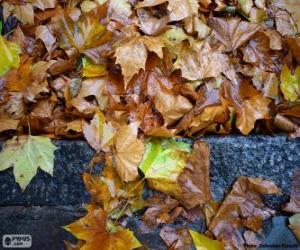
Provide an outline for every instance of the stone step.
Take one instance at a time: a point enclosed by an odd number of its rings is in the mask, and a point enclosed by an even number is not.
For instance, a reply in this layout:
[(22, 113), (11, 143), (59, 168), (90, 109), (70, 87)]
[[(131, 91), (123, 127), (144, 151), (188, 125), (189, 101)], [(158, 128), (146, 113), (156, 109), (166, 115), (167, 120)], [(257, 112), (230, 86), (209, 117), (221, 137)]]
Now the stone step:
[[(272, 180), (280, 187), (282, 188), (284, 193), (289, 193), (290, 187), (291, 177), (295, 169), (300, 167), (300, 139), (289, 140), (286, 136), (252, 136), (248, 137), (238, 136), (228, 136), (226, 137), (206, 137), (202, 139), (210, 144), (211, 152), (211, 186), (214, 199), (220, 200), (238, 176), (242, 175), (256, 177), (260, 177)], [(83, 203), (89, 201), (89, 196), (84, 187), (81, 176), (93, 156), (94, 152), (86, 142), (78, 140), (63, 140), (54, 142), (57, 147), (55, 154), (54, 178), (39, 170), (37, 175), (32, 181), (23, 193), (15, 181), (11, 168), (0, 173), (0, 205), (25, 205), (30, 206), (70, 205)]]

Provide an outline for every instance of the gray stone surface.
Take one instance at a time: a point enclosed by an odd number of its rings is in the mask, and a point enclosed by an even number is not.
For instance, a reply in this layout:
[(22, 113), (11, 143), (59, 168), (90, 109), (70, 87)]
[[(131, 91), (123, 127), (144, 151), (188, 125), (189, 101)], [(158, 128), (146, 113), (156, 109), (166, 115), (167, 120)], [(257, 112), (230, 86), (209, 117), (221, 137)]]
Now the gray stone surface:
[[(248, 137), (238, 136), (216, 137), (209, 137), (201, 138), (210, 144), (211, 152), (211, 184), (213, 197), (219, 200), (230, 187), (236, 178), (241, 175), (266, 178), (275, 181), (278, 186), (282, 188), (284, 193), (289, 193), (291, 179), (294, 169), (300, 168), (300, 139), (289, 140), (286, 136), (252, 136)], [(81, 175), (84, 170), (93, 156), (94, 152), (84, 141), (77, 140), (54, 141), (58, 148), (55, 154), (55, 159), (54, 178), (41, 171), (38, 174), (23, 193), (15, 182), (11, 169), (5, 171), (0, 173), (0, 205), (64, 205), (79, 204), (88, 201), (89, 195), (85, 190), (82, 182)]]
[(0, 242), (0, 250), (2, 245), (2, 236), (5, 234), (30, 234), (32, 237), (32, 246), (31, 250), (60, 250), (64, 249), (64, 240), (76, 242), (75, 238), (61, 227), (70, 223), (84, 215), (85, 211), (79, 206), (46, 206), (42, 207), (36, 206), (29, 207), (19, 206), (13, 207), (0, 207)]

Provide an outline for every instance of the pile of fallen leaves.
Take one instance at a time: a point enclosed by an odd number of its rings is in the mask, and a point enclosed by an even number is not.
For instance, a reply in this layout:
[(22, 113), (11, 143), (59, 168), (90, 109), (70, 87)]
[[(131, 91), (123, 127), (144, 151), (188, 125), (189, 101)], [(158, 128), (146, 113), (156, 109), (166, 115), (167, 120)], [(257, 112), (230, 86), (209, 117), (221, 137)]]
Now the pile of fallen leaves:
[[(208, 229), (205, 236), (193, 231), (163, 227), (161, 236), (170, 249), (188, 249), (192, 241), (201, 250), (204, 244), (208, 249), (239, 248), (246, 243), (257, 242), (256, 235), (261, 229), (262, 221), (275, 212), (265, 207), (260, 196), (264, 194), (279, 194), (280, 190), (271, 182), (259, 179), (240, 177), (222, 203), (214, 202), (211, 198), (209, 186), (209, 151), (206, 143), (196, 142), (194, 146), (176, 139), (182, 137), (195, 137), (206, 134), (253, 133), (269, 133), (287, 132), (292, 137), (300, 137), (300, 9), (299, 0), (83, 0), (1, 0), (2, 14), (0, 44), (0, 130), (2, 139), (17, 134), (12, 140), (7, 141), (0, 159), (0, 171), (13, 166), (16, 179), (24, 191), (39, 167), (51, 175), (53, 171), (54, 147), (48, 138), (84, 138), (97, 153), (96, 162), (106, 162), (101, 177), (85, 174), (83, 178), (92, 195), (92, 204), (87, 207), (88, 213), (84, 218), (66, 228), (82, 241), (76, 247), (83, 249), (133, 249), (141, 246), (131, 231), (120, 226), (121, 219), (144, 207), (148, 207), (143, 217), (146, 228), (152, 228), (163, 223), (172, 223), (179, 215), (191, 220), (204, 215)], [(165, 194), (143, 201), (142, 194), (145, 181), (153, 189)]]

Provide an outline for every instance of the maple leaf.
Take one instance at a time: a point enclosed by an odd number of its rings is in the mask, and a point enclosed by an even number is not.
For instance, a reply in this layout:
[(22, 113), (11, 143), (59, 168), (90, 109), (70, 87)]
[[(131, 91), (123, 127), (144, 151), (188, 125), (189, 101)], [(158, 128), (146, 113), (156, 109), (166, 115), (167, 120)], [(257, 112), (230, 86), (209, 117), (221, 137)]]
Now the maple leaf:
[(237, 86), (229, 82), (224, 82), (222, 89), (222, 95), (225, 99), (223, 101), (224, 105), (233, 106), (237, 113), (236, 125), (243, 134), (248, 134), (254, 128), (256, 120), (263, 119), (270, 119), (270, 111), (268, 106), (271, 101), (265, 97), (264, 97), (250, 84), (246, 81), (243, 81)]
[(105, 26), (100, 23), (99, 18), (92, 14), (89, 13), (82, 16), (78, 22), (74, 22), (67, 14), (63, 14), (57, 17), (56, 18), (53, 24), (54, 31), (56, 32), (56, 35), (59, 39), (59, 44), (61, 48), (65, 49), (76, 48), (79, 52), (84, 53), (89, 49), (97, 47), (110, 40), (111, 36), (109, 32), (106, 30)]
[(270, 48), (270, 39), (265, 34), (261, 32), (257, 32), (254, 36), (249, 42), (243, 50), (243, 55), (244, 53), (243, 59), (247, 62), (252, 64), (258, 67), (262, 70), (267, 71), (276, 72), (279, 67), (279, 62), (276, 62), (276, 59), (278, 59), (278, 57)]
[(148, 207), (141, 219), (145, 226), (146, 226), (146, 230), (148, 229), (152, 229), (163, 223), (166, 224), (170, 224), (174, 222), (177, 217), (181, 214), (183, 210), (182, 207), (179, 207), (179, 202), (169, 196), (159, 195), (147, 199), (146, 202), (146, 207)]
[(210, 161), (209, 157), (210, 155), (209, 147), (207, 143), (199, 141), (194, 143), (192, 152), (187, 158), (185, 167), (183, 171), (178, 178), (178, 182), (181, 188), (181, 194), (179, 194), (179, 200), (186, 208), (190, 209), (195, 207), (198, 205), (202, 205), (207, 202), (211, 199), (210, 188), (210, 176), (209, 178)]
[(250, 22), (241, 21), (241, 19), (235, 18), (225, 19), (213, 17), (214, 18), (209, 19), (209, 26), (213, 29), (213, 33), (217, 40), (219, 40), (225, 47), (223, 51), (230, 52), (235, 50), (247, 42), (260, 28), (258, 25), (249, 23)]
[(116, 63), (121, 65), (122, 69), (122, 73), (125, 79), (125, 90), (129, 82), (134, 75), (138, 73), (140, 69), (145, 70), (146, 62), (148, 54), (148, 50), (157, 54), (161, 59), (163, 56), (163, 50), (164, 44), (162, 39), (158, 37), (142, 36), (144, 37), (134, 37), (124, 41), (119, 44), (115, 51)]
[(274, 3), (274, 5), (282, 9), (287, 10), (290, 14), (291, 12), (292, 18), (293, 16), (294, 21), (298, 28), (298, 33), (300, 30), (300, 5), (299, 1), (295, 0), (275, 0)]
[(81, 240), (85, 240), (85, 244), (79, 249), (84, 250), (97, 250), (95, 249), (110, 250), (110, 249), (131, 250), (137, 248), (141, 246), (140, 242), (136, 239), (134, 235), (131, 231), (120, 226), (114, 226), (111, 222), (107, 220), (107, 214), (103, 210), (92, 205), (86, 205), (87, 213), (84, 217), (75, 222), (64, 227), (67, 231), (71, 232), (74, 236)]
[(193, 230), (189, 230), (189, 232), (193, 240), (196, 250), (200, 250), (204, 249), (209, 250), (223, 250), (225, 249), (223, 244), (219, 241), (210, 239), (204, 235), (197, 232)]
[(130, 22), (129, 18), (132, 13), (131, 6), (128, 0), (110, 0), (108, 8), (108, 14), (107, 12), (108, 17), (114, 20), (118, 21), (122, 23), (128, 23)]
[(181, 228), (176, 229), (168, 226), (164, 226), (161, 230), (160, 232), (160, 236), (164, 241), (168, 247), (168, 249), (177, 250), (187, 250), (191, 249), (192, 239), (187, 229)]
[(117, 218), (125, 214), (130, 215), (134, 212), (140, 209), (144, 206), (144, 201), (142, 197), (142, 194), (144, 186), (144, 182), (139, 180), (134, 182), (123, 182), (118, 175), (114, 167), (112, 167), (111, 161), (110, 157), (107, 157), (104, 168), (100, 176), (84, 173), (83, 178), (86, 189), (90, 192), (92, 199), (92, 203), (96, 205), (101, 205), (104, 211), (108, 212), (110, 218)]
[(226, 72), (229, 68), (228, 57), (224, 54), (217, 51), (212, 50), (206, 43), (201, 49), (198, 48), (196, 49), (186, 46), (179, 52), (179, 56), (174, 64), (174, 68), (181, 69), (182, 75), (185, 78), (189, 80), (199, 80), (204, 78), (217, 77), (223, 72)]
[(37, 169), (40, 168), (47, 173), (53, 176), (54, 155), (54, 151), (56, 148), (51, 142), (49, 138), (37, 136), (23, 136), (19, 137), (15, 137), (5, 142), (4, 147), (0, 155), (0, 171), (6, 170), (8, 168), (13, 167), (13, 172), (16, 180), (19, 184), (23, 192), (32, 179), (37, 173)]
[(114, 135), (115, 135), (115, 130), (111, 125), (111, 124), (105, 122), (105, 118), (103, 113), (102, 112), (97, 110), (93, 118), (90, 123), (84, 122), (82, 129), (84, 135), (89, 144), (97, 151), (104, 150), (105, 146), (112, 144)]
[(0, 73), (0, 77), (6, 74), (9, 69), (12, 68), (18, 68), (20, 63), (19, 53), (20, 54), (21, 54), (21, 50), (19, 46), (17, 44), (10, 42), (5, 39), (0, 34), (0, 52), (1, 56)]
[(172, 195), (177, 196), (181, 193), (181, 189), (178, 184), (177, 180), (179, 176), (183, 171), (186, 162), (186, 158), (189, 152), (191, 152), (191, 146), (187, 143), (181, 142), (177, 142), (172, 139), (158, 139), (154, 140), (146, 141), (146, 148), (145, 153), (141, 162), (139, 168), (144, 174), (148, 181), (151, 187), (164, 193)]
[(197, 0), (182, 0), (184, 1), (176, 0), (144, 0), (143, 2), (139, 2), (136, 7), (137, 8), (151, 7), (154, 6), (161, 4), (168, 1), (168, 9), (170, 13), (169, 15), (171, 21), (176, 21), (181, 20), (194, 15), (198, 14), (198, 11), (199, 5)]
[(56, 38), (53, 35), (50, 29), (45, 25), (39, 25), (41, 26), (37, 26), (35, 32), (36, 39), (38, 39), (42, 40), (48, 52), (52, 51), (56, 42)]
[(248, 228), (254, 231), (260, 230), (262, 225), (262, 221), (268, 218), (274, 214), (274, 211), (265, 207), (261, 196), (265, 194), (275, 194), (280, 195), (281, 193), (280, 189), (271, 181), (264, 180), (259, 178), (253, 178), (241, 176), (237, 179), (228, 195), (225, 198), (213, 217), (208, 226), (208, 230), (217, 238), (215, 239), (222, 241), (229, 249), (241, 249), (238, 247), (244, 243), (239, 241), (242, 237), (238, 229), (242, 227)]
[(300, 94), (300, 67), (298, 66), (295, 71), (293, 75), (291, 71), (286, 65), (285, 65), (282, 69), (280, 76), (280, 86), (282, 93), (283, 91), (284, 97), (285, 99), (291, 101), (295, 101), (299, 98)]
[(166, 93), (158, 92), (156, 96), (155, 94), (154, 102), (155, 106), (157, 109), (163, 116), (166, 126), (171, 125), (178, 120), (186, 113), (192, 108), (192, 104), (190, 103), (188, 99), (180, 95), (176, 96)]
[(12, 14), (19, 20), (23, 23), (25, 24), (29, 24), (33, 25), (34, 23), (34, 9), (32, 4), (28, 3), (18, 4), (14, 5), (7, 2), (4, 2), (3, 4), (4, 20), (5, 20)]
[(116, 153), (116, 169), (120, 177), (124, 181), (131, 181), (135, 180), (138, 176), (138, 165), (141, 161), (144, 153), (144, 145), (142, 141), (137, 138), (138, 130), (138, 123), (130, 123), (132, 124), (122, 126), (117, 132), (115, 136), (115, 142), (114, 142)]
[(106, 67), (102, 65), (94, 64), (86, 57), (83, 57), (82, 60), (83, 71), (82, 74), (83, 77), (95, 77), (102, 76), (107, 74)]

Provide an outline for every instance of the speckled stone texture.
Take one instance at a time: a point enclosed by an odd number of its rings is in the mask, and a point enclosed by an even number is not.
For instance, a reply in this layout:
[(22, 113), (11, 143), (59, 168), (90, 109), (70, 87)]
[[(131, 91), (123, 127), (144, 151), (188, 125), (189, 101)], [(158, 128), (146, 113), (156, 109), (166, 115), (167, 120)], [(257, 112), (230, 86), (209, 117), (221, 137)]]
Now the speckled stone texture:
[[(81, 176), (93, 156), (94, 152), (85, 142), (78, 140), (53, 141), (57, 147), (55, 154), (54, 178), (40, 171), (23, 193), (15, 182), (11, 168), (0, 173), (0, 227), (0, 242), (2, 234), (17, 233), (32, 234), (35, 242), (32, 249), (58, 250), (63, 249), (63, 240), (75, 241), (73, 237), (60, 228), (83, 215), (83, 204), (89, 200), (89, 194), (85, 191)], [(290, 190), (291, 178), (294, 170), (300, 167), (300, 139), (291, 140), (284, 136), (253, 136), (247, 137), (239, 136), (213, 137), (199, 138), (209, 143), (211, 151), (211, 185), (213, 197), (218, 200), (222, 199), (225, 194), (238, 176), (245, 176), (260, 177), (272, 180), (287, 194)], [(165, 250), (166, 248), (159, 236), (159, 228), (153, 232), (144, 234), (140, 231), (139, 213), (127, 220), (127, 226), (133, 230), (140, 241), (151, 249), (156, 250)], [(266, 205), (278, 210), (288, 199), (287, 195), (280, 196), (265, 196)], [(194, 224), (188, 224), (183, 219), (175, 222), (174, 227), (188, 226), (202, 232), (206, 229), (202, 220)], [(268, 233), (272, 229), (269, 221), (264, 224), (264, 232)], [(149, 195), (148, 190), (145, 195)]]

